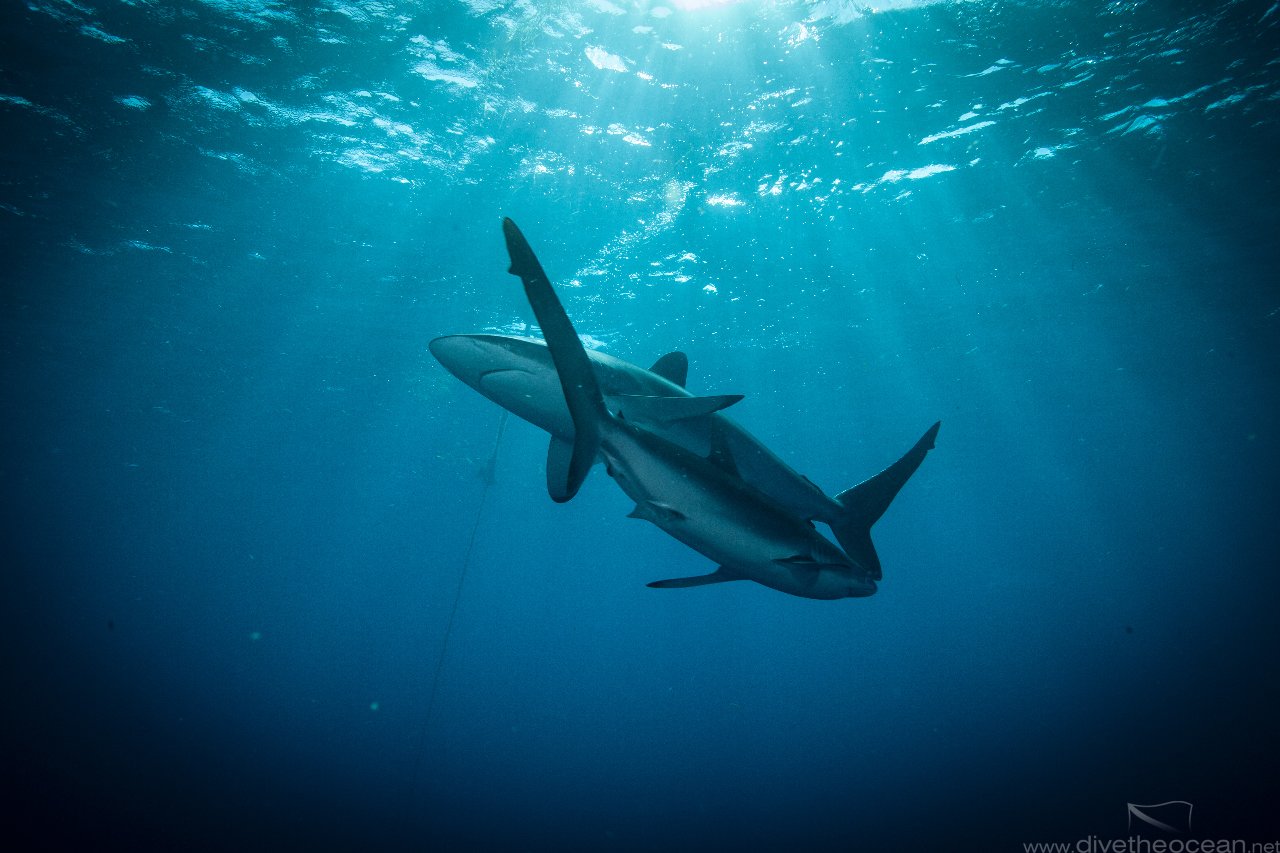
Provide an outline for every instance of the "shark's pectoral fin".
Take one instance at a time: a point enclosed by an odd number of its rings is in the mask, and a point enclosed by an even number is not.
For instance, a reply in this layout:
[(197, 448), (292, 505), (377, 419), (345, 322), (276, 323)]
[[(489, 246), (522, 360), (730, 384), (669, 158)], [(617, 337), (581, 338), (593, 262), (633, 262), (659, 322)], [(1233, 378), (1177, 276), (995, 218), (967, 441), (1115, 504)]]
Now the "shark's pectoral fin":
[(667, 354), (659, 358), (649, 370), (656, 374), (679, 386), (684, 387), (687, 381), (688, 363), (687, 356), (682, 352), (676, 351)]
[(548, 492), (554, 501), (562, 503), (570, 499), (576, 491), (576, 487), (571, 485), (571, 469), (573, 464), (574, 444), (552, 435), (548, 449), (546, 471)]
[(722, 395), (694, 397), (651, 396), (641, 395), (611, 395), (610, 399), (620, 410), (623, 417), (634, 422), (664, 424), (691, 418), (701, 417), (721, 410), (740, 401), (744, 395)]
[(687, 516), (669, 504), (656, 501), (644, 501), (637, 504), (627, 517), (645, 520), (658, 524), (675, 522), (687, 520)]
[(660, 580), (646, 584), (651, 588), (685, 588), (732, 581), (742, 579), (742, 577), (721, 565), (716, 571), (706, 575)]
[(522, 233), (511, 219), (503, 218), (503, 232), (511, 262), (510, 272), (520, 277), (527, 298), (546, 340), (574, 426), (575, 434), (566, 465), (564, 449), (553, 444), (548, 463), (554, 463), (548, 474), (549, 491), (554, 501), (565, 502), (574, 496), (597, 458), (600, 448), (601, 424), (609, 417), (590, 359), (542, 267)]

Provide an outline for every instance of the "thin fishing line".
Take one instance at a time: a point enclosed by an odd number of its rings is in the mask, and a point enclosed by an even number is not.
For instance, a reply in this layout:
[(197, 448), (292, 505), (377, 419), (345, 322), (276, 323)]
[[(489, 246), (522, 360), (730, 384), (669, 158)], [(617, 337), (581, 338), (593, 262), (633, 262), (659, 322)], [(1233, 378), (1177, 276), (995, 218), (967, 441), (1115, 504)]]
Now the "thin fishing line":
[(415, 789), (420, 779), (425, 743), (435, 709), (440, 681), (450, 642), (456, 616), (470, 566), (477, 535), (490, 489), (494, 482), (494, 474), (501, 441), (507, 424), (508, 412), (502, 409), (492, 452), (482, 474), (484, 484), (464, 555), (462, 567), (447, 622), (443, 642), (434, 669), (427, 707), (418, 739), (413, 780)]

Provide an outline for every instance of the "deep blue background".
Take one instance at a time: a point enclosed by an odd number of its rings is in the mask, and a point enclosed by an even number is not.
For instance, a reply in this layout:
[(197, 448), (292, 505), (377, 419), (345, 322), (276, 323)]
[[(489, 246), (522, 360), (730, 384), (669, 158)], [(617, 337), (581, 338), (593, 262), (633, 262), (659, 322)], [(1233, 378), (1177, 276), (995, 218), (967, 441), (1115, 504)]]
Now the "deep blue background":
[[(32, 849), (71, 842), (171, 849), (474, 847), (1021, 850), (1020, 842), (1126, 836), (1126, 802), (1192, 801), (1197, 835), (1275, 841), (1278, 460), (1280, 13), (1266, 3), (889, 3), (876, 15), (840, 2), (719, 5), (438, 3), (40, 3), (5, 6), (0, 34), (0, 171), (4, 737), (13, 836)], [(544, 495), (544, 436), (514, 420), (495, 447), (499, 410), (445, 373), (425, 349), (437, 334), (522, 330), (531, 319), (507, 267), (498, 224), (505, 214), (524, 228), (580, 328), (609, 352), (645, 365), (673, 348), (689, 353), (694, 392), (748, 394), (732, 415), (833, 494), (880, 470), (940, 418), (939, 445), (875, 530), (886, 579), (873, 599), (815, 603), (746, 584), (663, 593), (645, 581), (707, 571), (707, 561), (626, 514), (629, 503), (600, 471), (566, 507)]]

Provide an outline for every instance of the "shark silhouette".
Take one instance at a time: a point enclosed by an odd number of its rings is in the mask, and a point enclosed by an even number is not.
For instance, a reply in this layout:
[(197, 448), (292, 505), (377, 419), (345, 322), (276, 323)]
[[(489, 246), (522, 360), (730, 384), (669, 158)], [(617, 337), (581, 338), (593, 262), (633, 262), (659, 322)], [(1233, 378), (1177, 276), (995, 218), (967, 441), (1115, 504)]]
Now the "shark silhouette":
[[(711, 419), (707, 426), (709, 453), (704, 456), (612, 412), (606, 402), (596, 370), (528, 242), (511, 219), (504, 219), (503, 228), (511, 263), (510, 272), (519, 277), (543, 333), (572, 425), (572, 438), (554, 433), (548, 454), (547, 484), (551, 497), (560, 503), (572, 499), (597, 458), (602, 456), (609, 474), (637, 504), (630, 517), (645, 519), (719, 564), (711, 574), (653, 582), (652, 587), (687, 587), (737, 580), (750, 580), (801, 597), (824, 599), (867, 596), (876, 592), (880, 566), (846, 553), (819, 534), (807, 520), (742, 478), (723, 419)], [(906, 456), (867, 483), (841, 495), (860, 514), (859, 523), (870, 550), (869, 529), (932, 447), (939, 425), (935, 424)], [(705, 413), (675, 420), (706, 416), (724, 405), (714, 405)]]
[[(800, 518), (827, 523), (844, 551), (870, 570), (875, 580), (881, 579), (881, 566), (869, 532), (931, 448), (939, 425), (934, 426), (909, 452), (880, 473), (832, 498), (787, 464), (747, 431), (722, 414), (722, 410), (741, 399), (741, 395), (694, 396), (685, 389), (689, 360), (679, 351), (664, 355), (648, 370), (605, 353), (589, 350), (587, 355), (609, 410), (699, 455), (711, 455), (713, 434), (733, 460), (740, 477)], [(573, 441), (574, 427), (550, 351), (544, 341), (525, 337), (485, 334), (439, 336), (428, 344), (432, 353), (452, 374), (503, 408), (551, 433), (549, 456), (560, 453)]]

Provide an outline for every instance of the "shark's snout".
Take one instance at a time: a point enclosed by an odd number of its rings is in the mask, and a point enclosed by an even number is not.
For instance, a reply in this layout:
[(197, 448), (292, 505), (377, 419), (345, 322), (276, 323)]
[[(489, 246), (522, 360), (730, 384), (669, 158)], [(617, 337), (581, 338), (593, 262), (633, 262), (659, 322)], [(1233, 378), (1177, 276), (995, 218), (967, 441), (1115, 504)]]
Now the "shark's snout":
[(467, 335), (451, 335), (437, 338), (429, 342), (428, 346), (431, 353), (446, 369), (469, 385), (475, 385), (479, 378), (478, 366), (480, 353), (474, 339)]
[(435, 358), (456, 377), (477, 390), (481, 390), (481, 383), (486, 375), (528, 368), (530, 357), (538, 355), (540, 350), (545, 351), (538, 343), (523, 339), (481, 334), (464, 334), (439, 337), (429, 342), (428, 347)]

